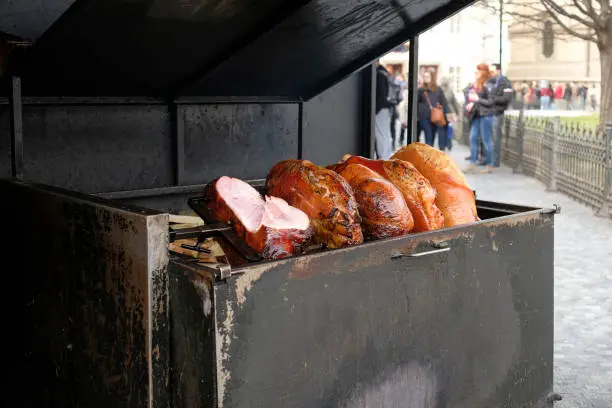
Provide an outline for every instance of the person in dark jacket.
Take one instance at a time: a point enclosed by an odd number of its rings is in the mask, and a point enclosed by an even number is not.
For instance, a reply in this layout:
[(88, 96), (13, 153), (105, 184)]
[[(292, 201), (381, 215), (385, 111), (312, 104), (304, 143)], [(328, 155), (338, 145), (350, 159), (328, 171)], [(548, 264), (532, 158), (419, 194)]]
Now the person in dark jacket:
[(391, 120), (392, 114), (391, 110), (394, 105), (390, 99), (390, 82), (392, 79), (386, 68), (378, 61), (376, 72), (376, 102), (375, 131), (375, 144), (376, 154), (378, 159), (387, 160), (392, 154)]
[(444, 126), (439, 126), (431, 122), (431, 107), (441, 107), (446, 116), (449, 112), (448, 105), (443, 91), (437, 85), (431, 72), (425, 72), (423, 75), (423, 86), (418, 89), (417, 108), (417, 116), (419, 123), (425, 134), (425, 141), (429, 146), (434, 146), (436, 134), (438, 135), (438, 143), (440, 150), (444, 151), (447, 146), (446, 130)]
[(463, 171), (468, 172), (475, 171), (478, 160), (478, 145), (479, 139), (483, 140), (487, 165), (484, 171), (490, 173), (493, 169), (493, 148), (491, 140), (495, 110), (495, 89), (494, 84), (490, 80), (490, 72), (488, 64), (483, 63), (478, 65), (475, 74), (475, 81), (471, 89), (467, 92), (466, 99), (467, 103), (466, 108), (466, 113), (470, 119), (470, 148), (471, 154), (470, 165)]
[(493, 87), (494, 91), (494, 110), (493, 133), (492, 140), (493, 150), (492, 165), (496, 167), (500, 167), (501, 151), (502, 130), (504, 119), (504, 114), (511, 102), (513, 97), (513, 89), (512, 84), (506, 77), (502, 75), (500, 64), (492, 64), (495, 70), (495, 74), (489, 81), (489, 85)]
[(572, 108), (573, 96), (571, 84), (567, 83), (564, 89), (563, 99), (565, 100), (567, 110), (571, 110)]
[(578, 95), (580, 103), (580, 106), (581, 110), (586, 110), (586, 104), (588, 92), (588, 87), (584, 84), (579, 86), (578, 91)]

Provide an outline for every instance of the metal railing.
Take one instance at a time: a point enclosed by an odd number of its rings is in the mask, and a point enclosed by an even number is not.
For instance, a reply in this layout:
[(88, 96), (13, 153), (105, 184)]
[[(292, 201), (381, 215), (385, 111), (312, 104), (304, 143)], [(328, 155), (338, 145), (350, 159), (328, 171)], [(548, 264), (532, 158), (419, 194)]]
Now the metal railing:
[(518, 117), (506, 116), (502, 138), (502, 162), (513, 168), (513, 172), (526, 174), (543, 182), (550, 191), (559, 191), (595, 209), (598, 215), (612, 217), (612, 124), (608, 124), (604, 132), (579, 126), (575, 124), (562, 124), (560, 118), (523, 117), (520, 113)]
[[(535, 178), (543, 182), (549, 191), (559, 191), (595, 209), (597, 216), (612, 217), (612, 124), (607, 124), (604, 131), (582, 127), (575, 124), (563, 124), (559, 118), (544, 118), (525, 116), (522, 109), (517, 116), (506, 116), (502, 131), (501, 161), (512, 168), (514, 173), (521, 173)], [(462, 143), (469, 146), (469, 126), (465, 120), (460, 138)]]

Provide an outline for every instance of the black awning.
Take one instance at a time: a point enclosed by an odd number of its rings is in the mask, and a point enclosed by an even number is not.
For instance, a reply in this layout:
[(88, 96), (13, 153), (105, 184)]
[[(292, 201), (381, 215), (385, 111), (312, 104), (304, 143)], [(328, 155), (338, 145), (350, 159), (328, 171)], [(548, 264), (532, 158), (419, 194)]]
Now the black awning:
[[(131, 96), (135, 95), (172, 98), (182, 96), (237, 96), (280, 97), (291, 99), (308, 99), (333, 85), (390, 50), (469, 4), (472, 0), (232, 0), (76, 0), (18, 61), (11, 61), (11, 70), (21, 76), (25, 95), (50, 96)], [(37, 16), (23, 11), (22, 16), (31, 33), (41, 31), (32, 25)], [(49, 19), (40, 17), (40, 23), (43, 28)], [(55, 0), (64, 6), (71, 0)], [(35, 0), (19, 0), (27, 3)]]

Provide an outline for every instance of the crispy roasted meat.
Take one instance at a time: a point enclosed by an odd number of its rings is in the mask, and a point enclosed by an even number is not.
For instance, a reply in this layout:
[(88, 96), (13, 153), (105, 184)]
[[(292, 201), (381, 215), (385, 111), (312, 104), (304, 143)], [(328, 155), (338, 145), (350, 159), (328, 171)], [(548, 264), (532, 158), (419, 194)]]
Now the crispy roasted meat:
[(362, 220), (361, 225), (365, 235), (370, 238), (385, 238), (403, 235), (409, 233), (414, 227), (413, 218), (401, 192), (389, 181), (385, 179), (378, 173), (360, 164), (351, 164), (343, 168), (339, 174), (346, 179), (352, 189), (357, 202)]
[(339, 248), (363, 243), (363, 234), (361, 229), (357, 203), (353, 195), (352, 189), (346, 181), (336, 173), (316, 165), (306, 160), (287, 160), (277, 163), (270, 171), (267, 178), (267, 194), (282, 198), (292, 205), (306, 213), (310, 219), (313, 230), (313, 241), (331, 248)]
[(442, 213), (435, 203), (436, 195), (436, 191), (429, 182), (411, 163), (399, 160), (374, 160), (358, 156), (345, 156), (347, 159), (340, 163), (328, 166), (328, 168), (341, 173), (347, 165), (356, 164), (361, 164), (375, 171), (395, 185), (401, 191), (414, 219), (414, 231), (419, 232), (433, 230), (443, 227), (444, 221)]
[(474, 194), (467, 182), (462, 172), (454, 161), (446, 154), (428, 145), (421, 143), (412, 143), (396, 152), (391, 158), (410, 162), (428, 179), (437, 192), (436, 203), (444, 215), (445, 226), (449, 227), (474, 222), (478, 220)]

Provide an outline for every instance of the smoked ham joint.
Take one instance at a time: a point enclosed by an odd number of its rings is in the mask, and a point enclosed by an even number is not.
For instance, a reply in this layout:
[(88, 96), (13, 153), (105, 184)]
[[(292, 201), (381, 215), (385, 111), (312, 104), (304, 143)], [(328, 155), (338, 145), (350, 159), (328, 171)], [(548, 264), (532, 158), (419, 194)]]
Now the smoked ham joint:
[[(387, 238), (411, 233), (429, 231), (474, 222), (478, 219), (474, 194), (467, 184), (464, 177), (452, 160), (442, 152), (425, 144), (415, 142), (397, 152), (391, 160), (373, 160), (358, 156), (345, 155), (342, 161), (324, 168), (305, 160), (288, 160), (277, 163), (271, 170), (266, 181), (267, 194), (264, 200), (254, 188), (245, 182), (223, 176), (209, 185), (206, 194), (209, 198), (208, 205), (216, 221), (232, 224), (235, 230), (251, 248), (267, 259), (278, 259), (301, 253), (307, 248), (312, 234), (312, 244), (324, 248), (339, 248), (361, 244), (366, 239)], [(409, 161), (397, 158), (413, 159), (424, 174), (429, 175), (437, 188)]]

